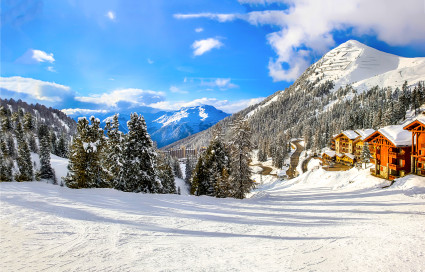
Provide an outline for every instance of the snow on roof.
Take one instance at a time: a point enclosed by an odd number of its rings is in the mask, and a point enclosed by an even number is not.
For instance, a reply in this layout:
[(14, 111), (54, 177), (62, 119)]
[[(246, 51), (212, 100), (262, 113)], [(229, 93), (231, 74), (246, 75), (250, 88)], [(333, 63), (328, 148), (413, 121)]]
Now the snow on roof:
[(378, 131), (394, 144), (396, 146), (411, 146), (412, 137), (412, 133), (406, 130), (404, 130), (402, 125), (390, 125), (392, 126), (387, 126), (380, 129)]
[(336, 153), (336, 157), (337, 156), (342, 158), (344, 155), (343, 153)]
[(355, 131), (351, 130), (348, 130), (341, 132), (350, 139), (352, 140), (357, 138), (358, 136), (359, 138), (359, 133), (358, 135)]
[(361, 140), (363, 141), (365, 139), (373, 133), (376, 131), (373, 129), (361, 129), (359, 130), (355, 130), (355, 132), (361, 136)]
[(345, 157), (346, 156), (352, 159), (353, 161), (355, 158), (355, 156), (354, 155), (349, 153), (345, 153)]
[(334, 151), (327, 151), (323, 153), (327, 155), (330, 157), (334, 157), (336, 154), (336, 152)]

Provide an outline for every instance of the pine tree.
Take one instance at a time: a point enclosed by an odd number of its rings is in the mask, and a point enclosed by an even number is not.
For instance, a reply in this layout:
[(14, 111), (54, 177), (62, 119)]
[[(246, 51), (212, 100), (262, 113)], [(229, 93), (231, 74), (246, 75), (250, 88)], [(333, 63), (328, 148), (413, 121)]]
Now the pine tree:
[(8, 155), (8, 150), (5, 142), (2, 136), (0, 134), (0, 182), (11, 181), (12, 181), (12, 169), (11, 162), (12, 162), (9, 156)]
[(85, 118), (79, 118), (77, 125), (77, 132), (73, 139), (70, 152), (68, 169), (69, 171), (65, 181), (66, 185), (71, 188), (90, 188), (97, 187), (99, 188), (110, 187), (103, 166), (103, 161), (105, 142), (103, 129), (100, 128), (100, 121), (92, 116), (90, 119), (91, 125), (89, 125), (89, 121)]
[(233, 134), (232, 139), (230, 144), (231, 148), (230, 157), (231, 157), (230, 164), (231, 168), (231, 172), (229, 177), (232, 188), (233, 193), (231, 194), (236, 198), (243, 199), (248, 192), (254, 187), (254, 183), (251, 179), (251, 170), (249, 166), (250, 156), (251, 147), (252, 147), (250, 139), (250, 130), (247, 121), (240, 120), (236, 120), (233, 129)]
[(31, 157), (30, 150), (24, 136), (24, 132), (20, 121), (17, 122), (16, 136), (18, 144), (18, 152), (17, 163), (19, 171), (19, 174), (16, 175), (15, 180), (18, 181), (31, 181), (33, 178), (33, 167)]
[(371, 158), (371, 154), (370, 152), (369, 145), (368, 143), (364, 143), (361, 156), (362, 162), (364, 162), (365, 166), (366, 169), (366, 163), (369, 163)]
[(112, 123), (109, 119), (106, 123), (105, 129), (107, 132), (108, 139), (107, 140), (107, 145), (105, 153), (105, 167), (107, 174), (107, 178), (114, 188), (122, 190), (123, 189), (119, 185), (120, 170), (121, 170), (123, 158), (122, 157), (122, 144), (123, 136), (119, 129), (119, 123), (118, 114), (115, 114), (112, 119)]
[(39, 177), (43, 179), (54, 179), (54, 173), (50, 163), (50, 140), (49, 136), (50, 134), (47, 126), (43, 124), (39, 128), (39, 132), (38, 132), (40, 144), (40, 150), (39, 154), (40, 162), (40, 173)]
[(205, 185), (205, 181), (208, 180), (209, 174), (209, 172), (204, 162), (204, 156), (200, 156), (196, 164), (194, 171), (193, 170), (192, 180), (190, 193), (193, 195), (204, 195), (207, 193), (207, 189)]
[(131, 115), (130, 120), (127, 124), (129, 130), (123, 145), (123, 166), (121, 170), (119, 185), (125, 191), (151, 193), (159, 193), (162, 189), (157, 176), (156, 169), (156, 153), (154, 150), (153, 143), (148, 133), (145, 121), (143, 117), (133, 113)]
[(194, 169), (193, 163), (193, 159), (189, 156), (186, 157), (185, 172), (185, 182), (187, 185), (191, 185), (192, 181), (192, 173)]
[(58, 141), (57, 146), (57, 153), (56, 155), (63, 158), (68, 158), (68, 147), (66, 139), (64, 134), (62, 134)]
[(171, 167), (171, 159), (170, 157), (163, 154), (158, 156), (158, 167), (157, 165), (159, 181), (160, 179), (162, 186), (162, 193), (167, 194), (176, 194), (176, 189), (175, 180), (173, 172), (173, 170)]
[(181, 169), (180, 164), (178, 159), (173, 159), (173, 171), (175, 176), (181, 179), (183, 178), (183, 175)]

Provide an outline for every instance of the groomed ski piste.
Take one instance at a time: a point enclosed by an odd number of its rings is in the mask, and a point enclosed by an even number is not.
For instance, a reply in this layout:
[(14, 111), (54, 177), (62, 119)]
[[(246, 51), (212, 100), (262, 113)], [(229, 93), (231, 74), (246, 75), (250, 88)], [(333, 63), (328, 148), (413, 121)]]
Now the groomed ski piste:
[[(398, 180), (386, 189), (390, 182), (370, 176), (368, 169), (360, 170), (355, 168), (344, 172), (327, 172), (320, 168), (317, 160), (311, 159), (307, 172), (291, 180), (266, 179), (247, 199), (242, 200), (184, 195), (160, 195), (127, 193), (110, 189), (86, 189), (74, 190), (44, 182), (0, 183), (1, 202), (0, 209), (0, 271), (425, 271), (425, 178), (411, 175)], [(66, 160), (54, 157), (52, 161), (57, 173), (66, 170)]]

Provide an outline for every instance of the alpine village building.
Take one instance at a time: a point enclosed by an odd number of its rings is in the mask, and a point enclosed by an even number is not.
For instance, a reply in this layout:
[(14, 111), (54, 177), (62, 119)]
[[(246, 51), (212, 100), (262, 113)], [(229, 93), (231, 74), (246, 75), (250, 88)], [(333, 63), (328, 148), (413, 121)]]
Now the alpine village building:
[(420, 175), (425, 176), (425, 113), (422, 113), (417, 119), (403, 127), (404, 129), (412, 133), (411, 138), (411, 172)]
[(371, 153), (373, 158), (370, 162), (375, 164), (375, 168), (371, 168), (371, 173), (376, 176), (392, 180), (396, 178), (406, 176), (411, 170), (411, 144), (412, 146), (411, 137), (412, 133), (403, 129), (403, 126), (399, 125), (394, 125), (382, 128), (376, 131), (366, 138), (364, 141), (369, 143), (371, 146)]
[(375, 176), (391, 180), (413, 173), (418, 175), (425, 176), (425, 111), (412, 121), (404, 125), (397, 125), (387, 126), (375, 131), (374, 129), (352, 130), (347, 130), (333, 136), (331, 140), (331, 151), (327, 151), (323, 153), (322, 157), (325, 162), (334, 161), (349, 165), (353, 165), (355, 161), (361, 161), (361, 156), (364, 144), (368, 143), (372, 158), (369, 161), (375, 165), (370, 171)]

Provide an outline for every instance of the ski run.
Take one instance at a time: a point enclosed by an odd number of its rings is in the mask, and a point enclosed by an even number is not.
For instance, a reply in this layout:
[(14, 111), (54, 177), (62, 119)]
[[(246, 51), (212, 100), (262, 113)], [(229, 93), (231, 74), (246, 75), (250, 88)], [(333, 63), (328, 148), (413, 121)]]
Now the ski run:
[[(369, 170), (352, 169), (344, 172), (327, 172), (318, 166), (318, 161), (314, 159), (309, 162), (307, 172), (291, 180), (263, 179), (263, 184), (257, 187), (248, 199), (220, 199), (206, 196), (176, 195), (145, 194), (124, 192), (112, 189), (84, 189), (76, 190), (43, 182), (1, 182), (0, 229), (0, 266), (2, 271), (425, 271), (425, 178), (412, 175), (399, 179), (389, 188), (389, 181), (370, 176)], [(57, 173), (66, 169), (66, 159), (53, 157), (52, 163)]]

